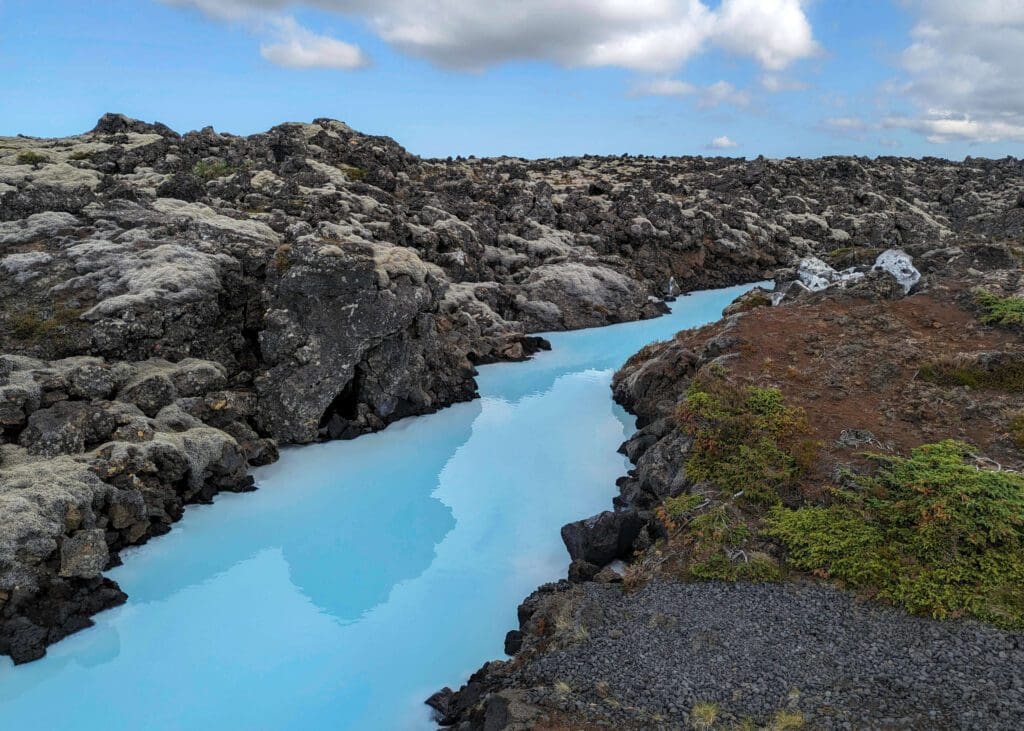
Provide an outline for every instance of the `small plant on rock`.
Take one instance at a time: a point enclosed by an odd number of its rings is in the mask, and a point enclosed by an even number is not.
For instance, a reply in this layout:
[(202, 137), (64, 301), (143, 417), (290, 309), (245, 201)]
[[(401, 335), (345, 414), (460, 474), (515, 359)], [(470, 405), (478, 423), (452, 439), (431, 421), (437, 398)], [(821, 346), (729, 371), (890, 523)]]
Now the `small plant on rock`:
[(1011, 417), (1009, 424), (1009, 431), (1010, 437), (1013, 442), (1019, 449), (1024, 450), (1024, 412), (1019, 412)]
[(719, 706), (711, 702), (699, 702), (694, 704), (690, 711), (689, 717), (691, 726), (695, 729), (705, 730), (712, 729), (719, 715)]
[(49, 159), (47, 157), (35, 151), (30, 150), (19, 153), (16, 159), (18, 165), (33, 165), (45, 162)]
[(291, 256), (292, 248), (290, 244), (281, 244), (276, 250), (270, 265), (274, 270), (281, 272), (285, 271), (292, 265)]
[(215, 160), (201, 160), (195, 163), (192, 170), (193, 174), (197, 177), (205, 181), (209, 181), (235, 173), (235, 168), (228, 161), (217, 159)]
[(978, 288), (973, 291), (975, 302), (983, 309), (981, 319), (983, 323), (1004, 326), (1024, 326), (1024, 297), (1009, 296), (1003, 297), (982, 288)]
[(789, 710), (779, 710), (775, 715), (771, 723), (768, 727), (769, 731), (788, 731), (803, 728), (805, 724), (804, 716), (799, 711)]
[(342, 170), (349, 179), (353, 181), (363, 181), (369, 172), (364, 168), (351, 165), (343, 164), (338, 166), (340, 170)]

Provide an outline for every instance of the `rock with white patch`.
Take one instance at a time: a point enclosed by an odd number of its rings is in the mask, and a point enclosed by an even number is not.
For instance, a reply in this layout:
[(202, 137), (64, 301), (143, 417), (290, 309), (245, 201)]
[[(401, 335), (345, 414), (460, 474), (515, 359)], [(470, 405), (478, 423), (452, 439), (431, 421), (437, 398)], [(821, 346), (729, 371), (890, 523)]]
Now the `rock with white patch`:
[(921, 279), (921, 273), (914, 267), (912, 258), (902, 250), (889, 249), (878, 256), (872, 270), (886, 272), (895, 278), (904, 289), (907, 294)]

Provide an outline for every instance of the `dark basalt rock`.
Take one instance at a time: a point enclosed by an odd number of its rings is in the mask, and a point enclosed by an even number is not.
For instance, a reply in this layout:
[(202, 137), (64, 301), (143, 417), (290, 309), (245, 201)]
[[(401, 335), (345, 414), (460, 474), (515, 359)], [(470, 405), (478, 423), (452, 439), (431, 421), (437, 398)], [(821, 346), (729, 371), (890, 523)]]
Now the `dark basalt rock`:
[(504, 642), (504, 651), (506, 654), (511, 656), (516, 654), (521, 649), (523, 642), (523, 633), (518, 630), (510, 630), (506, 635)]
[(587, 519), (567, 524), (561, 530), (561, 535), (571, 558), (575, 560), (582, 560), (598, 566), (603, 566), (616, 559), (625, 557), (631, 552), (633, 544), (646, 521), (638, 512), (630, 510), (616, 512), (606, 511)]
[(568, 573), (569, 582), (580, 583), (593, 580), (601, 570), (601, 566), (582, 559), (575, 559), (570, 562)]
[[(417, 158), (388, 137), (363, 135), (335, 119), (284, 125), (245, 138), (205, 129), (181, 135), (165, 127), (109, 113), (87, 134), (67, 139), (4, 138), (0, 158), (6, 172), (0, 200), (0, 354), (0, 413), (0, 632), (9, 647), (35, 647), (73, 626), (49, 614), (32, 614), (44, 637), (20, 621), (34, 602), (52, 601), (77, 617), (110, 599), (99, 580), (57, 576), (62, 546), (81, 531), (103, 531), (112, 562), (121, 548), (167, 531), (189, 502), (208, 501), (219, 490), (251, 490), (246, 467), (275, 460), (277, 444), (354, 437), (410, 416), (476, 397), (475, 364), (526, 359), (549, 344), (527, 333), (595, 326), (655, 316), (665, 311), (664, 295), (767, 278), (807, 256), (842, 250), (860, 265), (869, 249), (902, 247), (927, 269), (956, 255), (963, 240), (1020, 235), (1020, 161), (857, 159), (794, 160), (620, 157), (545, 160)], [(628, 448), (639, 464), (612, 517), (568, 530), (575, 551), (599, 564), (625, 552), (637, 534), (633, 512), (676, 490), (681, 476), (668, 470), (649, 429), (673, 407), (668, 380), (673, 369), (709, 355), (677, 351), (674, 366), (652, 363), (616, 381), (615, 395), (640, 414), (645, 436)], [(900, 295), (890, 279), (876, 275), (846, 296)], [(957, 260), (980, 269), (1007, 256), (996, 249)], [(505, 698), (492, 712), (520, 717), (516, 698)], [(50, 588), (75, 580), (77, 589), (58, 600)], [(952, 253), (924, 261), (939, 240)], [(15, 586), (35, 599), (15, 601), (8, 596)], [(24, 152), (38, 162), (17, 164)]]

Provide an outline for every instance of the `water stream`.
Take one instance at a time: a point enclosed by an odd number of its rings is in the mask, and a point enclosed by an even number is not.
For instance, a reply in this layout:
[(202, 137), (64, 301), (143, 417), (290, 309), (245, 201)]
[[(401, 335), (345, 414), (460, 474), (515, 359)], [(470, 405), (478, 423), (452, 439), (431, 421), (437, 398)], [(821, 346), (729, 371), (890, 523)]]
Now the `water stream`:
[(560, 525), (610, 507), (616, 479), (629, 465), (615, 450), (632, 430), (632, 419), (610, 399), (612, 372), (645, 344), (718, 318), (720, 310), (747, 287), (732, 287), (679, 298), (671, 314), (658, 319), (548, 336), (554, 349), (526, 363), (481, 367), (479, 400), (396, 423), (383, 432), (351, 440), (283, 450), (281, 461), (256, 471), (257, 493), (219, 495), (212, 506), (191, 507), (169, 535), (123, 553), (124, 565), (108, 573), (129, 595), (129, 603), (96, 616), (96, 625), (53, 646), (44, 660), (17, 667), (0, 657), (0, 728), (49, 730), (278, 729), (432, 729), (424, 698), (443, 685), (457, 686), (484, 661), (501, 657), (504, 632), (516, 626), (516, 605), (539, 584), (565, 576), (568, 558), (559, 536)]

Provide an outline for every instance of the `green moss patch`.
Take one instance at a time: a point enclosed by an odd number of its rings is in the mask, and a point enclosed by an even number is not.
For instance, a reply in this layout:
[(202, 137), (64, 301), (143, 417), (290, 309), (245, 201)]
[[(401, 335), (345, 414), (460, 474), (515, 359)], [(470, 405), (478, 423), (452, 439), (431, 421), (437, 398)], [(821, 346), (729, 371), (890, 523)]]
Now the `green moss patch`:
[(724, 492), (737, 495), (743, 502), (764, 505), (775, 504), (784, 495), (793, 494), (809, 468), (816, 446), (807, 436), (808, 429), (805, 416), (801, 410), (786, 405), (779, 389), (753, 387), (740, 388), (730, 384), (724, 379), (715, 378), (695, 381), (677, 415), (681, 427), (694, 441), (686, 467), (688, 477), (695, 482), (710, 482)]
[(922, 380), (944, 386), (962, 386), (973, 389), (988, 389), (1019, 393), (1024, 392), (1024, 360), (1016, 360), (1008, 358), (985, 367), (974, 361), (954, 359), (925, 364), (921, 367), (918, 375)]
[(69, 328), (83, 325), (79, 319), (85, 308), (74, 308), (58, 305), (54, 309), (49, 317), (43, 317), (33, 312), (21, 312), (10, 315), (7, 320), (8, 329), (15, 339), (30, 344), (36, 344), (46, 340), (50, 340), (60, 345)]
[(342, 170), (349, 179), (353, 181), (363, 181), (369, 172), (364, 168), (351, 165), (343, 164), (338, 166), (340, 170)]
[(873, 476), (851, 476), (851, 487), (834, 490), (831, 504), (796, 508), (774, 507), (766, 521), (765, 535), (779, 539), (787, 550), (789, 564), (799, 569), (838, 579), (852, 588), (920, 614), (939, 618), (973, 616), (1006, 628), (1024, 629), (1024, 477), (1016, 473), (981, 470), (970, 462), (970, 447), (960, 442), (946, 441), (916, 448), (909, 458), (874, 456), (880, 467)]
[(981, 319), (983, 323), (1003, 326), (1024, 326), (1024, 297), (1002, 297), (979, 287), (973, 293), (976, 304), (982, 309)]
[(17, 165), (33, 165), (49, 161), (46, 156), (32, 150), (19, 153), (16, 159)]
[(195, 163), (192, 169), (192, 173), (201, 180), (208, 181), (236, 173), (236, 168), (225, 160), (216, 159), (218, 160), (201, 160)]

